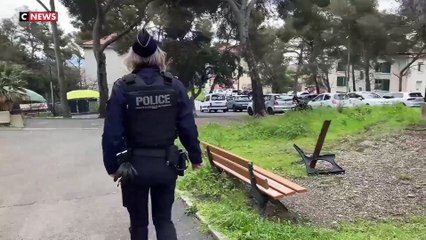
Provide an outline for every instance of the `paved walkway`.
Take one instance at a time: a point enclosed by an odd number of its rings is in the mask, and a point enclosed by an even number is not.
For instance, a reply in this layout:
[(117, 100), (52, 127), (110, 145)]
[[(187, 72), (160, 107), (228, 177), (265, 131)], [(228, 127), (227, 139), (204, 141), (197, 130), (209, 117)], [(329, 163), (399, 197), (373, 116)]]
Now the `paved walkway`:
[[(75, 240), (79, 239), (102, 240), (112, 240), (129, 239), (128, 230), (129, 221), (126, 210), (121, 205), (121, 195), (120, 191), (105, 172), (101, 157), (101, 136), (102, 120), (94, 119), (74, 120), (57, 120), (33, 119), (28, 122), (26, 130), (11, 131), (4, 129), (0, 129), (0, 240), (36, 240), (40, 239)], [(199, 224), (197, 220), (184, 214), (184, 204), (178, 199), (174, 205), (173, 216), (181, 240), (203, 240), (212, 238), (198, 231)], [(151, 225), (150, 239), (155, 239), (153, 230)]]

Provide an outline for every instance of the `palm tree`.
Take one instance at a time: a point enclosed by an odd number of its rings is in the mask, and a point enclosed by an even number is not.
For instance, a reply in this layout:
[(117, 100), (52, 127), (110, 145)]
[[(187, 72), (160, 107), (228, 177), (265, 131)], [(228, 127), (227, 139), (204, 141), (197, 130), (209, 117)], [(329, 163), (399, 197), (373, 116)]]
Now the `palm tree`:
[(13, 107), (13, 102), (18, 98), (22, 96), (25, 91), (23, 87), (25, 86), (25, 81), (21, 79), (26, 73), (26, 71), (19, 67), (15, 65), (10, 65), (6, 63), (0, 63), (0, 111), (11, 111)]

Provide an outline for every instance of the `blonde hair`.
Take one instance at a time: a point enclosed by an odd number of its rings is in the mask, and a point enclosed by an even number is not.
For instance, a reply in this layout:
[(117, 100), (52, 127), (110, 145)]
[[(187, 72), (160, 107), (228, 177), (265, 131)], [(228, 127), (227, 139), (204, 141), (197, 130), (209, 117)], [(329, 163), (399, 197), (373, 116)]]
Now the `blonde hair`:
[(151, 66), (156, 66), (160, 68), (160, 71), (165, 72), (167, 68), (166, 59), (166, 53), (162, 50), (159, 48), (157, 48), (156, 52), (152, 55), (146, 58), (144, 58), (135, 53), (131, 47), (127, 55), (124, 60), (124, 62), (126, 66), (129, 71), (132, 71), (144, 65)]

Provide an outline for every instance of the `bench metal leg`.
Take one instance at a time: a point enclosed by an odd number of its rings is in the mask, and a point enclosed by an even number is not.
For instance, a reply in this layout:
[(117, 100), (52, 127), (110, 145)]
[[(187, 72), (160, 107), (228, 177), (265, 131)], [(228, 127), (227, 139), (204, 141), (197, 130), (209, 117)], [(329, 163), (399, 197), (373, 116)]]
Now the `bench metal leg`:
[[(307, 156), (302, 149), (295, 144), (294, 143), (294, 147), (299, 154), (302, 158), (302, 160), (305, 165), (308, 175), (327, 174), (340, 174), (345, 173), (345, 170), (341, 167), (335, 162), (335, 156), (336, 155), (332, 154), (321, 155), (317, 157), (313, 156)], [(325, 161), (331, 164), (332, 165), (332, 169), (328, 170), (324, 170), (320, 171), (315, 169), (316, 163), (316, 162), (320, 160)]]
[(211, 154), (210, 147), (208, 146), (206, 146), (206, 150), (208, 159), (210, 163), (211, 167), (213, 171), (214, 172), (219, 174), (223, 172), (218, 168), (216, 166), (213, 161), (213, 158)]
[(250, 176), (251, 189), (253, 194), (253, 195), (259, 206), (259, 210), (261, 215), (264, 216), (266, 215), (266, 208), (269, 201), (269, 197), (260, 190), (257, 186), (255, 175), (254, 176), (253, 164), (251, 161), (248, 167)]

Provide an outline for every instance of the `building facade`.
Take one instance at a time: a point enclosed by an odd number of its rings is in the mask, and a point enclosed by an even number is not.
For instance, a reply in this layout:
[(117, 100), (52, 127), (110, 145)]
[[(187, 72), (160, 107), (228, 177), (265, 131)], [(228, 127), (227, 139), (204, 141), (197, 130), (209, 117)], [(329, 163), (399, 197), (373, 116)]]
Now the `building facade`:
[[(401, 55), (394, 58), (393, 63), (382, 62), (374, 69), (370, 69), (370, 80), (371, 90), (375, 91), (394, 92), (399, 92), (399, 79), (397, 76), (401, 71), (412, 59), (412, 57), (408, 55)], [(330, 86), (332, 92), (347, 92), (347, 90), (352, 91), (366, 91), (366, 78), (364, 70), (355, 70), (355, 90), (353, 87), (353, 81), (352, 68), (350, 71), (350, 76), (349, 81), (346, 81), (347, 70), (345, 64), (338, 63), (334, 69), (332, 69), (329, 75)], [(408, 72), (402, 79), (402, 92), (410, 92), (415, 91), (424, 94), (426, 90), (426, 58), (421, 58), (413, 63)]]

